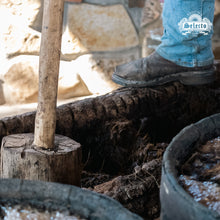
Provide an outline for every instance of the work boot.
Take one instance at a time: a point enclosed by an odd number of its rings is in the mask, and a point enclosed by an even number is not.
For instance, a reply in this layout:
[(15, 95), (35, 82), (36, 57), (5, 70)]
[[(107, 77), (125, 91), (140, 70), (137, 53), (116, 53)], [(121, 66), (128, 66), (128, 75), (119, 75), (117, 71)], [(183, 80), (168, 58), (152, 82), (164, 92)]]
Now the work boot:
[(206, 66), (200, 67), (188, 67), (180, 66), (170, 61), (163, 58), (156, 52), (145, 58), (139, 59), (129, 63), (117, 66), (112, 78), (114, 82), (123, 86), (138, 87), (152, 86), (161, 85), (165, 84), (169, 82), (178, 81), (186, 85), (198, 85), (210, 83), (215, 80), (215, 70), (212, 64)]
[(164, 32), (161, 40), (161, 44), (157, 47), (156, 52), (148, 57), (123, 65), (117, 67), (115, 72), (112, 77), (113, 81), (124, 86), (151, 86), (160, 85), (168, 82), (179, 81), (188, 85), (198, 85), (212, 82), (215, 78), (213, 63), (214, 57), (212, 50), (213, 21), (215, 0), (165, 0), (162, 15)]

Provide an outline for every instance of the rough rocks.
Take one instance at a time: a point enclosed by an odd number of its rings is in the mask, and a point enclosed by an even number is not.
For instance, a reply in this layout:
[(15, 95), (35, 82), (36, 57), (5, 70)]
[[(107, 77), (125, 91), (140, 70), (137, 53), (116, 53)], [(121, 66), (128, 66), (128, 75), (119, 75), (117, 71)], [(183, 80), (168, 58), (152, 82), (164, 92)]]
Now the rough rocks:
[(38, 60), (34, 58), (36, 57), (27, 56), (29, 57), (23, 56), (25, 57), (18, 57), (11, 61), (11, 64), (7, 72), (5, 73), (4, 78), (5, 83), (4, 86), (4, 93), (6, 94), (6, 98), (7, 102), (11, 103), (19, 101), (22, 102), (28, 102), (35, 101), (37, 98), (38, 84), (38, 74), (36, 70), (38, 69)]
[[(8, 69), (4, 75), (4, 79), (5, 83), (3, 85), (3, 90), (5, 95), (5, 99), (6, 99), (8, 103), (31, 102), (36, 102), (38, 93), (38, 70), (39, 56), (19, 56), (9, 61), (8, 65)], [(91, 95), (91, 93), (88, 89), (77, 70), (81, 68), (76, 66), (79, 65), (79, 61), (74, 64), (70, 62), (61, 61), (59, 79), (58, 98), (62, 99), (65, 98), (69, 98), (79, 96)]]
[[(63, 33), (61, 56), (61, 63), (59, 95), (60, 98), (71, 98), (77, 96), (92, 94), (102, 94), (111, 91), (116, 88), (116, 84), (111, 82), (111, 76), (116, 65), (136, 59), (140, 57), (142, 48), (142, 41), (140, 40), (141, 24), (148, 16), (141, 16), (144, 9), (145, 2), (151, 2), (151, 0), (143, 0), (139, 1), (134, 5), (132, 1), (124, 0), (110, 0), (106, 1), (88, 0), (82, 2), (73, 0), (65, 2)], [(36, 84), (37, 66), (29, 63), (33, 56), (38, 56), (40, 48), (41, 30), (43, 7), (43, 0), (34, 0), (28, 1), (2, 0), (0, 7), (0, 69), (0, 77), (4, 82), (4, 94), (6, 103), (31, 102), (36, 100), (37, 88)], [(18, 84), (24, 83), (24, 87), (23, 91), (17, 88)], [(24, 59), (19, 63), (18, 61), (22, 55)], [(30, 86), (32, 78), (34, 82), (30, 88)], [(15, 66), (14, 59), (18, 59)], [(159, 0), (154, 3), (159, 5)], [(17, 83), (12, 81), (19, 79)], [(150, 11), (154, 10), (151, 6)]]
[(136, 46), (138, 46), (139, 42), (137, 34), (135, 29), (125, 9), (122, 5), (115, 5), (106, 7), (94, 5), (84, 4), (73, 5), (68, 6), (68, 19), (67, 21), (71, 37), (73, 42), (76, 38), (80, 40), (83, 50), (98, 51), (107, 51), (118, 50)]

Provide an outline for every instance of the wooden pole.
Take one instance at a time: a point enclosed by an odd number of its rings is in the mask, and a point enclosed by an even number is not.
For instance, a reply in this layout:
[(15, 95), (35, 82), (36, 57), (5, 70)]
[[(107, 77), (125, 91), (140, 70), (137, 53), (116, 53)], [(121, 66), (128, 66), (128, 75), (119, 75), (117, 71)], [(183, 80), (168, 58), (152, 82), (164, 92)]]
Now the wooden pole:
[(11, 135), (4, 137), (1, 148), (1, 178), (18, 178), (34, 180), (52, 181), (76, 185), (80, 186), (81, 164), (81, 145), (78, 143), (66, 137), (58, 135), (55, 135), (56, 121), (56, 108), (60, 55), (64, 4), (64, 0), (44, 0), (44, 8), (41, 45), (39, 67), (39, 96), (37, 112), (35, 120), (35, 135), (26, 133), (24, 134)]
[(64, 0), (44, 0), (44, 8), (42, 30), (42, 34), (39, 64), (39, 92), (37, 112), (35, 122), (35, 128), (34, 145), (38, 146), (43, 148), (50, 149), (54, 147), (54, 142), (56, 123), (56, 105), (57, 97), (58, 77), (59, 73), (60, 53), (61, 49), (62, 27), (63, 20)]

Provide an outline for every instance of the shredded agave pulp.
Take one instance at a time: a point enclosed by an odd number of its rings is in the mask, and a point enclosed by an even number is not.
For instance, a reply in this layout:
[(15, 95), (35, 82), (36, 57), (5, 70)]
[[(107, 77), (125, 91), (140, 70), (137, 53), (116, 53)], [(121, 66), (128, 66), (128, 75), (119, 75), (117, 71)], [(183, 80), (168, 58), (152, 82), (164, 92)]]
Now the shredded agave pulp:
[(209, 141), (205, 144), (199, 147), (196, 151), (185, 163), (182, 167), (182, 171), (179, 180), (180, 183), (187, 192), (198, 202), (206, 206), (210, 209), (219, 213), (220, 215), (220, 137), (218, 137)]

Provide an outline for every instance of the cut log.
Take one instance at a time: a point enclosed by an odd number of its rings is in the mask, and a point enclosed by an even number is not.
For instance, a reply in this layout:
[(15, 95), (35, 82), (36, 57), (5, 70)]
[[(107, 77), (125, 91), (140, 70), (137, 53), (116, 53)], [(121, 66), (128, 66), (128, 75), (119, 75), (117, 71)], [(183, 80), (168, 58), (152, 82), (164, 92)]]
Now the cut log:
[(59, 135), (55, 136), (55, 147), (54, 151), (44, 150), (36, 147), (32, 145), (34, 137), (33, 134), (17, 134), (15, 135), (10, 135), (3, 138), (1, 149), (1, 178), (14, 178), (34, 180), (39, 180), (53, 182), (58, 182), (68, 184), (76, 185), (80, 186), (81, 166), (81, 145), (69, 138)]

